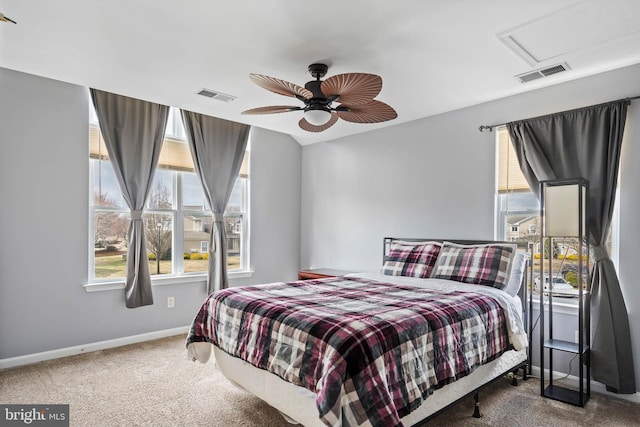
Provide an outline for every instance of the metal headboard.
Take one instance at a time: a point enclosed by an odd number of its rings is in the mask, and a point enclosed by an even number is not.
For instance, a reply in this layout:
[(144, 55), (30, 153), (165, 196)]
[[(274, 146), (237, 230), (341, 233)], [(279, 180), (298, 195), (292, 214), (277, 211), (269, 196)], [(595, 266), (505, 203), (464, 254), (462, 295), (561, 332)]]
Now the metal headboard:
[(388, 260), (388, 255), (391, 242), (397, 240), (412, 242), (433, 241), (441, 243), (445, 241), (457, 244), (466, 245), (489, 244), (501, 243), (510, 244), (516, 244), (519, 250), (524, 250), (529, 253), (529, 259), (525, 267), (526, 274), (523, 274), (523, 282), (518, 294), (522, 304), (523, 310), (524, 327), (528, 334), (529, 345), (528, 348), (528, 374), (531, 375), (532, 365), (532, 348), (531, 341), (532, 337), (533, 311), (532, 290), (529, 286), (533, 284), (533, 242), (517, 242), (486, 240), (471, 240), (449, 239), (417, 238), (405, 238), (385, 237), (383, 240), (383, 263)]

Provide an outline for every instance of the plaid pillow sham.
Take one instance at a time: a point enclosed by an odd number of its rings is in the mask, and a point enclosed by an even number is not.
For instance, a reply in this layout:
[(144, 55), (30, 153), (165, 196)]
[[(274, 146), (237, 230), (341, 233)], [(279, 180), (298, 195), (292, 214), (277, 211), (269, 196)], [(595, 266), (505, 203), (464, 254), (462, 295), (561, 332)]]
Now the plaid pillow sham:
[(381, 271), (383, 275), (426, 278), (430, 277), (434, 266), (435, 265), (442, 246), (440, 242), (410, 242), (397, 240), (391, 242), (387, 259), (384, 263)]
[(513, 257), (517, 249), (517, 245), (501, 244), (473, 245), (458, 245), (445, 241), (434, 269), (433, 278), (448, 279), (470, 284), (475, 284), (489, 286), (500, 289), (504, 289), (509, 281)]

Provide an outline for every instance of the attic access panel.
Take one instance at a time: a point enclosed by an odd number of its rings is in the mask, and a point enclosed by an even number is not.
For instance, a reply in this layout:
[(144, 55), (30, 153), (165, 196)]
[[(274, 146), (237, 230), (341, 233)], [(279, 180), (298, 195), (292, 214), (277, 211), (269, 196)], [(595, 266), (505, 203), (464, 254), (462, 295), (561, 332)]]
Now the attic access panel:
[(534, 66), (548, 60), (556, 59), (568, 54), (615, 42), (624, 38), (640, 36), (640, 2), (636, 0), (587, 0), (570, 6), (513, 28), (497, 35), (498, 39), (517, 55), (530, 65)]

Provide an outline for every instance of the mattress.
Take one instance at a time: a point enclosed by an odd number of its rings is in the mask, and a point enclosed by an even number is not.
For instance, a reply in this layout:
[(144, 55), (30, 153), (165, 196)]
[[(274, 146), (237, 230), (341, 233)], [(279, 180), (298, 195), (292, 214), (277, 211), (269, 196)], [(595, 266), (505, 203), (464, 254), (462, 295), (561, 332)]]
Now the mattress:
[[(275, 375), (229, 355), (217, 347), (213, 347), (213, 355), (217, 366), (226, 378), (239, 387), (255, 395), (280, 412), (289, 423), (296, 424), (301, 424), (306, 427), (327, 427), (319, 419), (316, 404), (316, 394), (306, 389), (287, 382)], [(434, 392), (420, 407), (401, 419), (404, 426), (413, 426), (443, 408), (456, 401), (470, 392), (517, 367), (527, 360), (526, 348), (519, 351), (511, 350), (503, 353), (501, 357), (478, 368), (471, 374)]]

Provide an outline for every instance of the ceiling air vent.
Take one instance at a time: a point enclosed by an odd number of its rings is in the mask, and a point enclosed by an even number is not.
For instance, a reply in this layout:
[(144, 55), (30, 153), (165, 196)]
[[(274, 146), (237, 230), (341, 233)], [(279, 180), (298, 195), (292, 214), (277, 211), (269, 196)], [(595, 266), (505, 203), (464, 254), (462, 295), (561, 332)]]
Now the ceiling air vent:
[(208, 89), (204, 88), (197, 92), (198, 96), (199, 95), (213, 99), (223, 102), (229, 102), (234, 100), (237, 98), (234, 96), (215, 91)]
[(540, 70), (540, 74), (541, 73), (545, 76), (547, 76), (561, 72), (563, 72), (567, 70), (567, 69), (563, 64), (560, 64), (553, 66)]
[(566, 62), (564, 63), (558, 64), (529, 72), (515, 76), (517, 78), (522, 82), (520, 83), (525, 83), (541, 78), (569, 70), (570, 68)]

